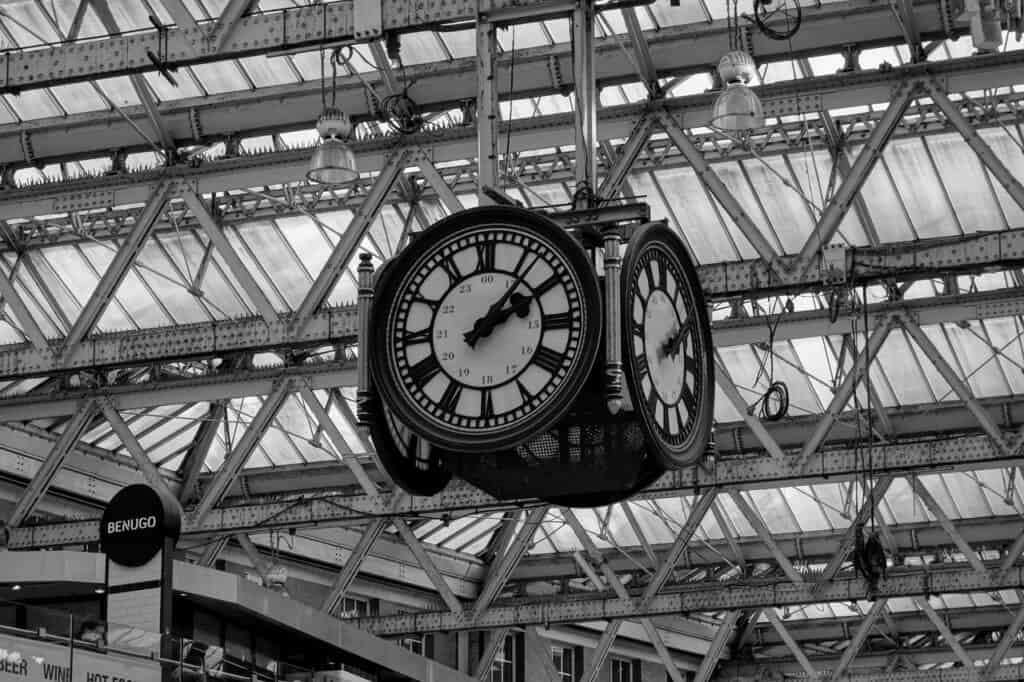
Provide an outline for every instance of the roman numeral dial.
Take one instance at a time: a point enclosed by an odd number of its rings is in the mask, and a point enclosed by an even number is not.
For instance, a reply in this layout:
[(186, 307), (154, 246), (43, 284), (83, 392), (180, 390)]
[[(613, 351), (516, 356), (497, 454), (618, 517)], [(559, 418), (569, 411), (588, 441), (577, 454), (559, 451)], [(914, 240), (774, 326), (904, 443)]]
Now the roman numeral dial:
[(633, 233), (622, 267), (623, 352), (626, 377), (635, 410), (639, 415), (647, 435), (649, 448), (666, 467), (675, 468), (689, 464), (702, 455), (708, 441), (712, 417), (713, 381), (709, 327), (706, 310), (695, 269), (684, 246), (676, 233), (663, 224), (651, 224)]
[(541, 216), (520, 209), (492, 206), (461, 212), (434, 225), (397, 257), (376, 287), (372, 336), (374, 359), (370, 366), (383, 397), (414, 433), (443, 448), (489, 450), (517, 445), (550, 425), (569, 409), (594, 361), (599, 343), (601, 307), (596, 275), (580, 245), (562, 229)]

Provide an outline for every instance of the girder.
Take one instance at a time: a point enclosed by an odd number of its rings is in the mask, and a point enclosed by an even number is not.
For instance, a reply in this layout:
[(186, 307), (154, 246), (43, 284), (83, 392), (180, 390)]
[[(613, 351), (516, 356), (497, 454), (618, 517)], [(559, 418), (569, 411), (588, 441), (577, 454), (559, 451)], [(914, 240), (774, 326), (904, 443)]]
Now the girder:
[[(0, 206), (0, 220), (37, 215), (52, 216), (79, 210), (86, 225), (94, 218), (87, 211), (144, 202), (151, 184), (165, 175), (183, 180), (197, 192), (207, 194), (228, 189), (269, 186), (305, 178), (310, 149), (297, 149), (283, 152), (255, 153), (205, 162), (198, 168), (175, 167), (5, 189)], [(921, 78), (926, 74), (941, 79), (948, 93), (1000, 87), (1018, 81), (1024, 50), (930, 64), (897, 68), (883, 72), (864, 72), (804, 79), (761, 86), (760, 91), (767, 114), (789, 112), (796, 98), (813, 100), (817, 108), (830, 110), (889, 101), (890, 90), (906, 79)], [(471, 191), (475, 167), (476, 139), (474, 128), (459, 127), (404, 137), (402, 143), (428, 146), (434, 164), (458, 161), (467, 165), (454, 171), (465, 175), (464, 191)], [(511, 135), (511, 145), (520, 150), (561, 147), (573, 129), (572, 114), (557, 114), (516, 121), (501, 127), (501, 136)], [(807, 137), (783, 133), (796, 130), (828, 143), (824, 124), (812, 121), (771, 125), (764, 133), (751, 138), (752, 148), (759, 153), (792, 148), (798, 138), (801, 149)], [(644, 103), (600, 108), (598, 135), (603, 140), (625, 139), (648, 106)], [(658, 104), (671, 114), (685, 116), (687, 126), (696, 127), (710, 119), (714, 93), (663, 99)], [(902, 119), (893, 137), (924, 134), (952, 129), (936, 105), (924, 105), (915, 115)], [(397, 140), (391, 136), (354, 143), (362, 170), (372, 172), (382, 169)], [(974, 126), (1013, 122), (1015, 94), (997, 95), (992, 112), (967, 105), (964, 114)], [(55, 233), (54, 226), (62, 225), (51, 218), (44, 229), (13, 225), (23, 245), (52, 243), (57, 239), (82, 239), (67, 225)], [(834, 116), (835, 125), (846, 134), (847, 143), (857, 145), (876, 124), (881, 114)], [(87, 131), (73, 137), (66, 135), (68, 121), (63, 118), (54, 122), (61, 139), (96, 139)], [(517, 161), (516, 173), (528, 182), (534, 177), (528, 156)], [(326, 192), (316, 202), (324, 209), (340, 201), (336, 192)], [(561, 169), (547, 165), (534, 166), (545, 181)], [(721, 153), (714, 140), (698, 137), (698, 145)], [(306, 129), (319, 113), (319, 90), (315, 93), (317, 111), (302, 120)], [(666, 163), (679, 165), (682, 155), (673, 152)], [(102, 221), (95, 237), (111, 236)], [(742, 158), (742, 150), (732, 149), (728, 158)], [(252, 98), (265, 111), (262, 96)], [(237, 131), (237, 121), (231, 118), (231, 132)], [(685, 45), (676, 45), (677, 59)], [(641, 159), (638, 168), (650, 166)]]
[[(850, 645), (837, 660), (824, 661), (799, 646), (832, 631), (780, 618), (774, 607), (870, 598), (864, 582), (842, 571), (852, 532), (776, 536), (740, 491), (861, 479), (869, 457), (880, 495), (894, 476), (1020, 466), (1020, 440), (1008, 430), (1024, 422), (1024, 399), (977, 400), (935, 349), (918, 341), (965, 404), (944, 403), (897, 409), (885, 416), (885, 442), (865, 451), (845, 405), (857, 388), (859, 370), (849, 373), (823, 418), (789, 418), (778, 424), (719, 424), (716, 448), (700, 467), (668, 473), (636, 499), (690, 495), (694, 512), (672, 546), (619, 548), (600, 553), (578, 523), (574, 526), (587, 553), (520, 560), (548, 509), (533, 500), (499, 501), (461, 482), (430, 499), (410, 498), (377, 485), (380, 477), (352, 454), (312, 390), (349, 386), (354, 377), (340, 347), (333, 362), (258, 369), (223, 368), (214, 374), (0, 399), (0, 422), (76, 415), (65, 433), (32, 433), (31, 451), (3, 457), (18, 474), (33, 475), (11, 525), (23, 522), (50, 488), (89, 486), (109, 462), (76, 440), (88, 425), (79, 410), (100, 406), (137, 465), (104, 481), (103, 492), (132, 475), (176, 488), (177, 478), (156, 470), (118, 411), (271, 394), (219, 472), (202, 478), (203, 447), (185, 469), (185, 495), (199, 482), (204, 494), (185, 520), (185, 536), (215, 539), (202, 561), (211, 563), (232, 533), (259, 567), (259, 554), (246, 532), (308, 529), (307, 547), (318, 547), (312, 526), (363, 525), (367, 533), (338, 528), (348, 559), (324, 604), (333, 609), (369, 557), (384, 555), (409, 564), (420, 585), (434, 588), (448, 610), (362, 619), (360, 625), (378, 634), (494, 628), (495, 642), (512, 626), (610, 620), (597, 650), (607, 652), (624, 618), (641, 618), (663, 661), (672, 664), (650, 616), (724, 610), (728, 614), (700, 678), (708, 679), (738, 620), (767, 609), (772, 631), (743, 623), (756, 648), (786, 644), (806, 676), (830, 670), (871, 679), (855, 652), (872, 639), (872, 621), (900, 624), (885, 608), (885, 599), (1024, 588), (1017, 517), (964, 521), (950, 518), (917, 480), (911, 482), (943, 528), (883, 526), (888, 546), (914, 557), (955, 545), (966, 561), (897, 567), (881, 584), (868, 621), (838, 625)], [(44, 339), (38, 325), (26, 324), (28, 343), (0, 350), (0, 377), (24, 377), (236, 353), (345, 345), (354, 341), (354, 309), (320, 309), (382, 205), (424, 179), (442, 205), (455, 211), (466, 188), (498, 162), (436, 167), (430, 162), (472, 157), (476, 131), (454, 129), (414, 139), (389, 158), (393, 137), (360, 142), (361, 167), (379, 171), (364, 200), (327, 192), (308, 205), (255, 202), (225, 220), (347, 205), (357, 215), (295, 313), (282, 315), (228, 244), (217, 189), (274, 184), (301, 178), (309, 150), (227, 159), (196, 168), (160, 170), (161, 188), (181, 187), (195, 227), (205, 232), (261, 315), (221, 322), (87, 338), (149, 232), (168, 228), (155, 213), (181, 210), (179, 193), (138, 210), (118, 208), (81, 230), (82, 212), (146, 199), (154, 173), (11, 190), (0, 201), (0, 217), (61, 213), (51, 232), (27, 221), (12, 248), (91, 238), (129, 239), (66, 339)], [(716, 176), (709, 141), (682, 129), (706, 124), (713, 94), (603, 110), (601, 136), (618, 140), (641, 121), (607, 176), (611, 194), (634, 170), (690, 163), (762, 256), (762, 260), (704, 266), (700, 278), (711, 300), (810, 291), (959, 272), (1003, 270), (1024, 265), (1024, 230), (846, 251), (840, 271), (828, 270), (822, 252), (889, 138), (957, 129), (1014, 199), (1024, 204), (1024, 188), (969, 128), (973, 124), (1000, 125), (1017, 117), (1013, 92), (987, 112), (946, 98), (943, 92), (1004, 86), (1018, 78), (1024, 52), (786, 83), (760, 88), (769, 115), (780, 115), (799, 101), (819, 110), (897, 100), (886, 112), (853, 116), (836, 124), (857, 160), (846, 169), (838, 194), (799, 253), (781, 256)], [(203, 143), (246, 132), (307, 128), (320, 110), (315, 82), (165, 104), (143, 102), (166, 147), (204, 131)], [(918, 36), (945, 37), (944, 3), (902, 3), (904, 27), (890, 20), (890, 7), (856, 0), (807, 8), (806, 29), (788, 46), (753, 37), (760, 61), (833, 51), (838, 36), (856, 34), (864, 46), (900, 41), (908, 21)], [(595, 68), (606, 85), (705, 70), (721, 50), (721, 22), (640, 34), (635, 16), (628, 25), (634, 53), (611, 37), (596, 47)], [(268, 484), (261, 498), (240, 481), (275, 475), (242, 470), (279, 406), (297, 391), (356, 472), (326, 465)], [(1008, 290), (872, 305), (863, 319), (881, 329), (853, 367), (866, 367), (891, 327), (969, 322), (1024, 314), (1024, 295)], [(529, 523), (487, 572), (464, 557), (448, 557), (416, 536), (411, 521), (523, 509)], [(243, 57), (261, 34), (263, 53), (280, 39), (272, 25), (245, 16), (250, 0), (231, 0), (209, 41), (189, 41), (189, 33), (212, 28), (185, 21), (168, 36), (167, 59), (180, 65)], [(123, 123), (104, 112), (30, 123), (16, 135), (0, 125), (0, 165), (31, 136), (46, 158), (69, 158), (102, 150)], [(131, 55), (154, 38), (146, 31), (114, 58), (53, 69), (40, 81), (41, 61), (76, 54), (84, 42), (6, 56), (24, 68), (0, 80), (0, 89), (66, 82), (145, 70)], [(410, 75), (428, 94), (425, 111), (442, 110), (477, 93), (477, 58), (410, 68)], [(527, 52), (516, 62), (515, 96), (537, 96), (566, 88), (551, 75), (572, 51), (561, 45)], [(380, 10), (399, 28), (477, 17), (478, 5), (468, 0), (414, 6), (410, 0), (385, 0)], [(313, 47), (351, 33), (351, 3), (334, 3), (276, 13), (283, 26), (321, 16), (324, 28), (308, 32), (290, 47)], [(759, 537), (690, 542), (717, 494), (731, 495)], [(864, 311), (789, 314), (772, 330), (776, 341), (845, 333)], [(15, 528), (12, 547), (49, 546), (95, 540), (97, 520)], [(563, 146), (572, 116), (514, 121), (517, 148)], [(996, 680), (1018, 671), (997, 664), (1013, 649), (1024, 615), (971, 613), (973, 623), (1009, 625), (988, 667)], [(719, 347), (748, 345), (764, 339), (766, 318), (716, 321), (713, 338)], [(502, 599), (516, 580), (543, 594), (558, 578), (588, 577), (596, 592), (559, 594), (531, 599)], [(541, 0), (492, 0), (494, 22), (534, 17)], [(530, 181), (592, 177), (557, 153)], [(341, 106), (357, 117), (366, 115), (367, 99), (358, 79), (341, 79)], [(797, 148), (771, 131), (749, 149), (725, 152), (724, 159)], [(650, 120), (660, 121), (668, 134), (654, 133), (664, 155), (648, 157)], [(399, 532), (401, 551), (379, 546), (389, 523)], [(926, 671), (902, 679), (957, 679), (958, 671)], [(749, 578), (767, 564), (787, 577)], [(114, 42), (103, 38), (88, 48), (101, 58)], [(495, 78), (510, 74), (511, 58), (497, 59)], [(305, 480), (328, 495), (299, 497)], [(936, 100), (913, 108), (912, 97), (925, 90)], [(247, 499), (237, 507), (225, 502), (237, 486)], [(828, 565), (817, 575), (795, 558)], [(701, 569), (701, 583), (675, 569)], [(736, 389), (729, 395), (741, 413), (746, 404)], [(467, 594), (482, 584), (475, 607)], [(283, 105), (267, 111), (268, 95)], [(947, 660), (969, 660), (955, 650)], [(855, 519), (871, 516), (866, 504)], [(415, 160), (417, 176), (404, 169)]]
[[(124, 365), (141, 365), (163, 360), (354, 343), (357, 332), (355, 306), (327, 307), (310, 313), (301, 326), (285, 313), (270, 322), (257, 315), (219, 321), (94, 335), (69, 348), (62, 357), (54, 352), (62, 346), (61, 340), (52, 340), (43, 350), (28, 343), (0, 347), (0, 378), (43, 375), (64, 370), (81, 370)], [(850, 284), (866, 284), (894, 278), (919, 279), (950, 271), (975, 272), (1024, 265), (1024, 228), (930, 241), (926, 240), (889, 244), (883, 247), (848, 249), (844, 254)], [(1024, 310), (1024, 302), (1012, 290), (873, 305), (871, 314), (905, 309), (921, 325), (1009, 316)], [(741, 294), (753, 296), (774, 291), (793, 291), (798, 284), (778, 282), (769, 265), (759, 259), (699, 266), (699, 276), (706, 295), (714, 301)], [(848, 333), (851, 320), (860, 313), (841, 313), (832, 321), (827, 310), (788, 314), (777, 326), (775, 340)], [(766, 321), (757, 317), (715, 321), (713, 333), (717, 347), (743, 345), (761, 339)], [(805, 289), (817, 289), (824, 284), (819, 268), (813, 266), (799, 284)], [(794, 267), (798, 261), (783, 257), (780, 262), (786, 267)]]
[[(860, 577), (837, 577), (826, 583), (805, 582), (797, 584), (785, 579), (718, 581), (690, 584), (668, 585), (648, 601), (637, 599), (639, 592), (633, 592), (628, 600), (601, 593), (539, 599), (504, 600), (497, 602), (476, 620), (448, 612), (432, 612), (361, 618), (356, 621), (359, 626), (377, 635), (391, 635), (409, 632), (445, 631), (484, 627), (490, 628), (521, 625), (613, 619), (710, 611), (723, 611), (746, 608), (793, 606), (807, 604), (867, 600), (869, 588)], [(979, 573), (967, 564), (934, 564), (926, 571), (918, 569), (891, 569), (888, 577), (879, 582), (876, 597), (904, 597), (951, 593), (983, 592), (1024, 587), (1024, 568), (1016, 568), (1003, 577)]]
[[(948, 629), (954, 633), (972, 633), (986, 631), (1003, 631), (1013, 621), (1014, 613), (1001, 604), (998, 606), (942, 609), (937, 611)], [(809, 618), (792, 618), (785, 621), (787, 628), (794, 638), (802, 642), (840, 642), (849, 639), (864, 618), (858, 615), (849, 617)], [(901, 636), (935, 631), (934, 624), (925, 613), (918, 611), (902, 611), (889, 615)], [(751, 640), (753, 646), (779, 646), (782, 642), (776, 631), (766, 623), (759, 623)], [(872, 637), (884, 638), (890, 635), (877, 631)]]
[[(453, 483), (439, 494), (429, 498), (411, 498), (393, 508), (393, 492), (382, 492), (377, 495), (328, 495), (284, 501), (273, 499), (249, 499), (246, 504), (212, 509), (201, 524), (197, 524), (189, 511), (183, 517), (183, 534), (188, 535), (248, 531), (254, 529), (299, 528), (357, 523), (369, 518), (398, 514), (404, 516), (499, 511), (534, 503), (530, 500), (499, 501), (466, 483)], [(745, 490), (815, 483), (825, 478), (834, 482), (862, 476), (864, 464), (862, 447), (827, 448), (800, 469), (791, 451), (784, 462), (756, 453), (740, 457), (719, 457), (710, 462), (709, 466), (667, 473), (634, 498), (639, 500), (688, 494), (714, 486), (724, 490)], [(1019, 465), (1022, 460), (995, 447), (987, 436), (934, 436), (926, 440), (878, 445), (873, 448), (875, 474), (919, 472), (930, 473), (959, 470), (975, 470)], [(14, 530), (11, 542), (13, 548), (39, 547), (91, 541), (98, 537), (97, 520), (89, 520)]]
[[(170, 137), (188, 144), (214, 142), (243, 131), (260, 133), (311, 127), (322, 109), (320, 86), (315, 81), (160, 104), (158, 109)], [(145, 50), (160, 54), (156, 31), (139, 33), (126, 47), (121, 39), (72, 43), (55, 48), (12, 53), (9, 75), (0, 77), (0, 90), (43, 86), (155, 69)], [(903, 38), (887, 8), (865, 0), (849, 0), (804, 9), (804, 28), (789, 45), (752, 33), (752, 48), (762, 62), (834, 51), (839, 36), (862, 47), (899, 43)], [(42, 120), (0, 127), (0, 163), (23, 163), (21, 131), (30, 136), (35, 157), (55, 161), (122, 148), (135, 134), (120, 115), (103, 111), (66, 117), (62, 127), (54, 120)], [(174, 41), (190, 42), (188, 34), (203, 33), (205, 25), (191, 31), (171, 28), (166, 34), (168, 63), (178, 66), (271, 51), (286, 38), (290, 52), (321, 43), (321, 10), (310, 7), (282, 11), (271, 22), (257, 16), (242, 18), (226, 48), (217, 53), (207, 41), (195, 42), (203, 48), (191, 55)], [(652, 65), (660, 78), (703, 72), (720, 57), (724, 20), (703, 24), (664, 27), (644, 33)], [(427, 112), (449, 110), (477, 97), (476, 57), (467, 57), (447, 62), (408, 66), (405, 77), (416, 83), (417, 103)], [(556, 93), (575, 85), (569, 43), (516, 53), (514, 86), (516, 98)], [(595, 40), (594, 71), (603, 86), (638, 80), (630, 55), (622, 51), (618, 37)], [(338, 78), (337, 106), (357, 119), (375, 118), (358, 77)], [(343, 41), (350, 29), (349, 2), (326, 3), (328, 42)], [(913, 9), (919, 25), (929, 38), (945, 38), (939, 2), (921, 2)], [(447, 13), (446, 21), (475, 18), (476, 3), (458, 0), (422, 13)], [(496, 59), (495, 82), (508, 83), (513, 61), (507, 54)], [(397, 6), (388, 23), (405, 23), (408, 10)], [(410, 5), (412, 0), (387, 0), (381, 7), (387, 17), (388, 5)], [(126, 115), (138, 118), (147, 115), (143, 107), (126, 109)], [(54, 59), (70, 59), (68, 66), (53, 68)], [(540, 6), (543, 0), (531, 0), (526, 8)], [(306, 24), (303, 28), (289, 25), (292, 20)], [(202, 130), (202, 139), (196, 139), (195, 129)], [(75, 53), (88, 52), (88, 61)], [(267, 101), (280, 103), (268, 110)], [(429, 20), (425, 15), (412, 23)]]

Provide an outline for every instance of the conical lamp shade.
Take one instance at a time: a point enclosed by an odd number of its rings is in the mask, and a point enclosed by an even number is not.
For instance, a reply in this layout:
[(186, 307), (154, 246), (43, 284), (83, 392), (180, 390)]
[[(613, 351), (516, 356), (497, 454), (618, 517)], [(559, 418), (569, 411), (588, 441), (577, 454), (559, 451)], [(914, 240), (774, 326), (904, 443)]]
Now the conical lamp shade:
[(714, 103), (711, 122), (712, 125), (723, 130), (739, 132), (763, 127), (765, 123), (762, 104), (756, 93), (741, 82), (732, 82), (727, 84)]
[(312, 156), (310, 167), (306, 174), (307, 179), (311, 182), (328, 185), (338, 185), (351, 182), (358, 178), (358, 174), (354, 152), (345, 142), (334, 137), (329, 137), (322, 140)]

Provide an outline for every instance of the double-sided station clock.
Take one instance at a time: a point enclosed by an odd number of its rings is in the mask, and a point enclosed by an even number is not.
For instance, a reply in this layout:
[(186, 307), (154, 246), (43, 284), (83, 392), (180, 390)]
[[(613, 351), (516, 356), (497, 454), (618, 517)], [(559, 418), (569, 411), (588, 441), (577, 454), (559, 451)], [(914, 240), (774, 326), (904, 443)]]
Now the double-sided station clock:
[(398, 418), (412, 430), (439, 447), (461, 452), (484, 451), (514, 447), (549, 428), (567, 413), (593, 366), (601, 342), (602, 316), (598, 279), (581, 245), (557, 224), (533, 212), (508, 206), (486, 206), (457, 213), (432, 226), (391, 263), (392, 274), (376, 287), (370, 334), (374, 385)]
[[(709, 321), (695, 267), (681, 238), (663, 222), (649, 223), (649, 209), (642, 205), (641, 218), (621, 221), (621, 207), (605, 222), (589, 223), (578, 215), (566, 221), (576, 232), (565, 229), (548, 216), (514, 206), (498, 205), (471, 209), (449, 216), (420, 233), (406, 249), (386, 264), (373, 284), (368, 258), (360, 280), (360, 417), (374, 440), (379, 466), (401, 487), (414, 495), (436, 495), (454, 474), (503, 500), (535, 496), (555, 504), (587, 506), (609, 504), (634, 494), (667, 470), (691, 465), (704, 454), (710, 436), (714, 390)], [(621, 239), (628, 243), (624, 260), (618, 257)]]

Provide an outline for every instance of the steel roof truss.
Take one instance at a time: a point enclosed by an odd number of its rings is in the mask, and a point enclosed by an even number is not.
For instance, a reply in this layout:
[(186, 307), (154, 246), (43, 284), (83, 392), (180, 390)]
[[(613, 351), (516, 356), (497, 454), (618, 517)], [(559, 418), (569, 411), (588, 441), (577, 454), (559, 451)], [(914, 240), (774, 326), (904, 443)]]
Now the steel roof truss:
[(700, 666), (695, 674), (693, 682), (708, 682), (710, 681), (733, 633), (741, 611), (732, 610), (725, 613), (723, 619), (719, 624), (708, 650), (701, 662)]
[(293, 315), (293, 338), (302, 339), (313, 314), (323, 305), (354, 255), (367, 231), (376, 218), (393, 186), (404, 170), (406, 164), (413, 152), (409, 147), (393, 151), (385, 166), (376, 178), (363, 203), (355, 212), (352, 220), (323, 267), (321, 271)]
[(207, 484), (203, 495), (197, 504), (194, 514), (197, 520), (202, 520), (218, 504), (249, 458), (291, 390), (292, 381), (289, 377), (275, 382), (271, 391), (264, 399), (260, 409), (251, 420), (246, 430), (234, 448), (226, 457), (214, 476)]
[(165, 181), (159, 183), (150, 195), (142, 212), (132, 230), (117, 250), (116, 254), (64, 340), (61, 362), (66, 363), (77, 349), (78, 344), (94, 327), (113, 298), (118, 288), (144, 244), (159, 216), (162, 212), (172, 191), (172, 183)]
[(767, 608), (764, 612), (767, 616), (771, 624), (778, 633), (786, 645), (812, 682), (816, 682), (819, 676), (818, 673), (808, 659), (806, 654), (789, 632), (782, 620), (779, 616), (775, 608)]
[[(801, 260), (806, 260), (829, 244), (853, 202), (879, 159), (910, 104), (920, 87), (918, 79), (898, 84), (882, 119), (871, 133), (854, 163), (837, 190), (826, 206), (814, 230), (808, 238), (800, 252)], [(797, 270), (796, 275), (803, 274)]]
[(987, 569), (981, 558), (957, 530), (955, 525), (945, 512), (931, 493), (923, 484), (918, 476), (912, 476), (907, 479), (912, 489), (936, 519), (964, 555), (966, 560), (979, 572), (983, 572)]
[(989, 435), (1000, 448), (1009, 449), (1001, 429), (981, 406), (967, 383), (961, 379), (958, 373), (938, 349), (920, 326), (908, 316), (903, 316), (901, 322), (902, 327), (906, 330), (942, 377), (976, 417), (983, 431)]
[(888, 599), (883, 597), (875, 600), (859, 625), (850, 642), (844, 650), (839, 662), (831, 672), (831, 679), (842, 679), (853, 659), (859, 654), (879, 617), (886, 613)]
[(8, 525), (13, 528), (21, 525), (32, 513), (40, 501), (45, 495), (68, 454), (91, 423), (96, 411), (95, 401), (85, 401), (79, 408), (72, 418), (68, 420), (61, 435), (40, 469), (28, 484), (21, 498), (8, 519)]
[(928, 596), (922, 597), (915, 597), (914, 602), (928, 618), (942, 637), (946, 643), (965, 667), (972, 670), (975, 666), (974, 661), (971, 657), (964, 649), (959, 640), (950, 629), (943, 618), (931, 605)]
[(274, 324), (278, 322), (278, 314), (264, 291), (257, 282), (227, 238), (221, 226), (210, 213), (200, 197), (194, 191), (188, 190), (182, 193), (182, 199), (197, 220), (234, 277), (238, 281), (248, 298), (267, 324)]
[(1024, 606), (1020, 606), (1012, 622), (1002, 635), (995, 649), (983, 671), (980, 677), (982, 682), (986, 682), (994, 678), (994, 674), (998, 669), (1003, 660), (1006, 658), (1011, 646), (1016, 642), (1022, 627), (1024, 627)]
[(472, 617), (479, 617), (499, 594), (506, 584), (515, 568), (530, 547), (533, 536), (547, 514), (549, 507), (545, 505), (530, 510), (526, 514), (523, 524), (517, 532), (508, 547), (495, 557), (479, 595), (472, 608)]
[[(574, 532), (589, 557), (600, 569), (608, 586), (621, 598), (628, 599), (629, 594), (616, 573), (612, 570), (599, 551), (582, 524), (571, 509), (563, 509), (561, 513)], [(606, 626), (590, 658), (590, 662), (579, 679), (584, 682), (594, 682), (601, 671), (605, 660), (622, 624), (622, 620), (612, 620)], [(650, 618), (642, 618), (640, 622), (651, 644), (655, 649), (666, 668), (668, 674), (673, 682), (685, 682), (666, 647), (659, 632)], [(605, 585), (591, 571), (590, 580), (598, 591), (602, 591)], [(580, 561), (589, 566), (587, 560), (580, 557)]]
[(388, 518), (374, 519), (364, 528), (363, 533), (359, 541), (349, 554), (322, 603), (321, 609), (333, 615), (337, 615), (344, 598), (356, 576), (363, 561), (376, 541), (389, 523)]

